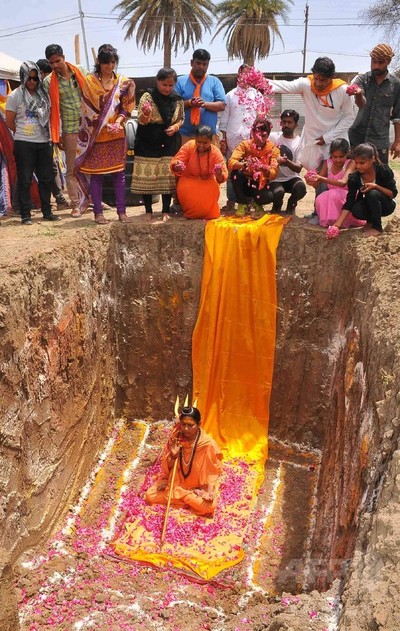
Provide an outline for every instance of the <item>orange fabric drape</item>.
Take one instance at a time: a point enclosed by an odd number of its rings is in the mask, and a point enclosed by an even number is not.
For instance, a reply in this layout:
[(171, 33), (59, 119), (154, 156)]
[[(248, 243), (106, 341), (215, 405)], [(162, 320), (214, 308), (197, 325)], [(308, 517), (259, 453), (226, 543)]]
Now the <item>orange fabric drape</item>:
[[(200, 97), (201, 90), (201, 86), (202, 86), (205, 80), (207, 75), (206, 75), (198, 82), (190, 71), (190, 79), (195, 86), (194, 95), (193, 93), (193, 98), (197, 98)], [(190, 113), (190, 118), (192, 126), (197, 126), (200, 124), (201, 108), (197, 107), (192, 107)]]
[(275, 278), (276, 252), (282, 229), (287, 220), (272, 214), (257, 221), (250, 221), (227, 218), (209, 223), (206, 228), (206, 240), (201, 297), (198, 317), (193, 336), (192, 348), (193, 366), (193, 397), (202, 413), (203, 427), (216, 441), (228, 459), (238, 457), (255, 462), (261, 476), (267, 455), (269, 407), (274, 358), (276, 318), (276, 283)]
[[(58, 143), (60, 139), (60, 106), (59, 91), (58, 76), (56, 72), (52, 71), (49, 87), (49, 96), (51, 105), (50, 116), (50, 122), (51, 138), (54, 143)], [(85, 77), (79, 68), (68, 62), (66, 62), (68, 67), (72, 73), (74, 73), (77, 81), (81, 90), (83, 90), (84, 81)]]
[[(283, 226), (289, 220), (275, 215), (267, 215), (256, 222), (249, 219), (223, 218), (207, 223), (201, 297), (197, 322), (193, 335), (192, 351), (194, 387), (193, 399), (198, 398), (197, 406), (202, 412), (202, 426), (215, 440), (223, 451), (223, 472), (218, 489), (217, 507), (213, 519), (207, 520), (172, 505), (164, 546), (159, 545), (164, 507), (147, 507), (134, 519), (127, 520), (120, 536), (112, 545), (117, 556), (162, 567), (172, 566), (210, 580), (224, 570), (240, 562), (244, 556), (243, 543), (263, 476), (268, 444), (269, 401), (272, 382), (275, 340), (276, 298), (276, 251)], [(187, 540), (182, 540), (180, 533), (189, 532)], [(157, 528), (148, 527), (158, 517)]]

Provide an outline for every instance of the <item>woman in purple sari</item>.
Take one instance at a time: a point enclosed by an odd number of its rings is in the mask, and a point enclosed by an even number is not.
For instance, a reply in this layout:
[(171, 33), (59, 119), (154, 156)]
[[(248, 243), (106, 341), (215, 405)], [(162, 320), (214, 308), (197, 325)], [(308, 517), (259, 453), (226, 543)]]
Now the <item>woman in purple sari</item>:
[(116, 74), (114, 70), (119, 59), (116, 49), (106, 43), (99, 48), (94, 73), (86, 75), (82, 96), (81, 111), (75, 171), (81, 193), (81, 213), (87, 209), (90, 197), (92, 200), (96, 224), (107, 224), (102, 209), (102, 187), (104, 174), (112, 174), (118, 217), (120, 221), (127, 221), (125, 197), (125, 170), (126, 152), (124, 123), (130, 116), (135, 104), (135, 83), (126, 77)]

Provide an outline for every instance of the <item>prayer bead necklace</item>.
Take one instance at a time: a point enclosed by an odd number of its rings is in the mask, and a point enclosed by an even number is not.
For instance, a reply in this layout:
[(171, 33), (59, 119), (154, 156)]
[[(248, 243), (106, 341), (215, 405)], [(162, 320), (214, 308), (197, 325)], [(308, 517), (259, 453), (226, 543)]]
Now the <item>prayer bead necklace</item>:
[[(180, 467), (182, 474), (185, 480), (190, 475), (196, 450), (200, 435), (200, 429), (198, 428), (195, 440), (194, 441), (190, 457), (188, 461), (184, 460), (183, 453), (183, 447), (181, 446), (179, 453)], [(187, 469), (185, 474), (183, 467), (184, 465)]]
[(197, 149), (197, 154), (199, 173), (199, 177), (204, 180), (209, 178), (210, 172), (210, 150), (207, 150), (207, 166), (206, 173), (204, 176), (202, 173), (200, 155), (200, 153)]

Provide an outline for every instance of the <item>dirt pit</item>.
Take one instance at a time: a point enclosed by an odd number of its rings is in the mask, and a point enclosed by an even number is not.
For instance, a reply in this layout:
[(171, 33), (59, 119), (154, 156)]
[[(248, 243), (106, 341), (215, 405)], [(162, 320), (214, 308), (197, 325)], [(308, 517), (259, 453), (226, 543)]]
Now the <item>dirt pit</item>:
[(245, 561), (219, 575), (214, 582), (201, 584), (173, 571), (162, 571), (114, 559), (107, 546), (118, 525), (118, 504), (124, 484), (139, 488), (159, 446), (153, 429), (166, 417), (170, 420), (176, 393), (191, 391), (190, 341), (199, 299), (205, 224), (181, 219), (149, 223), (139, 215), (130, 223), (102, 231), (85, 219), (71, 225), (67, 218), (56, 227), (34, 226), (35, 242), (25, 250), (6, 240), (1, 278), (1, 437), (2, 537), (1, 543), (3, 624), (4, 631), (53, 629), (102, 630), (177, 629), (322, 631), (400, 629), (398, 551), (400, 541), (399, 490), (399, 286), (400, 221), (394, 217), (380, 239), (364, 239), (358, 230), (345, 231), (336, 242), (326, 242), (323, 231), (297, 217), (284, 229), (277, 257), (278, 306), (275, 369), (270, 415), (270, 452), (262, 488), (246, 534)]

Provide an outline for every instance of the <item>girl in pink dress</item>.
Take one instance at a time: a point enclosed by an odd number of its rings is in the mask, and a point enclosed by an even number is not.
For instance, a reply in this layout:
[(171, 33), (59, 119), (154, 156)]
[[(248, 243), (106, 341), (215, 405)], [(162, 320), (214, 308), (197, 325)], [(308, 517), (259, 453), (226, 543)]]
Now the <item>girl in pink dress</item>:
[[(347, 188), (348, 177), (355, 169), (353, 160), (348, 158), (348, 153), (350, 148), (347, 140), (343, 139), (336, 139), (331, 143), (330, 150), (330, 156), (327, 160), (323, 162), (320, 172), (306, 175), (306, 182), (316, 188), (320, 183), (325, 183), (329, 189), (317, 195), (315, 202), (315, 209), (317, 214), (319, 226), (327, 227), (333, 225), (337, 220), (340, 215), (347, 196), (348, 186)], [(344, 228), (365, 226), (365, 222), (355, 218), (350, 212), (341, 226)]]

